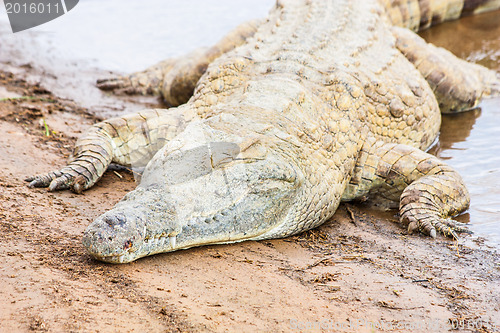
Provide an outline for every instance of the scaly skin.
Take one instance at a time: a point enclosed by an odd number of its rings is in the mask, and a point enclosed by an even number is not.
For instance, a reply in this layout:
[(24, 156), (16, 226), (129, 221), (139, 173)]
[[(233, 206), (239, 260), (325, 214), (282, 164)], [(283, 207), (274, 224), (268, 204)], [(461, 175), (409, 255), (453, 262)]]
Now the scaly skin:
[[(410, 231), (419, 230), (435, 238), (437, 232), (453, 237), (466, 228), (449, 218), (468, 208), (469, 197), (460, 175), (435, 157), (424, 152), (438, 136), (441, 104), (443, 111), (455, 112), (473, 107), (480, 98), (496, 91), (498, 82), (493, 72), (457, 59), (451, 54), (427, 44), (406, 29), (393, 26), (426, 27), (431, 23), (415, 11), (418, 6), (434, 8), (431, 17), (439, 21), (460, 16), (459, 1), (440, 1), (448, 10), (444, 11), (432, 1), (407, 1), (404, 6), (384, 1), (278, 1), (268, 20), (258, 25), (243, 25), (218, 44), (219, 56), (190, 56), (178, 64), (185, 70), (173, 70), (178, 62), (168, 61), (139, 74), (142, 79), (140, 86), (161, 93), (174, 104), (170, 92), (177, 91), (183, 96), (190, 96), (190, 82), (197, 81), (193, 94), (185, 104), (166, 110), (152, 110), (109, 120), (94, 126), (78, 142), (73, 161), (60, 171), (30, 178), (30, 186), (49, 186), (50, 190), (70, 188), (78, 193), (91, 186), (100, 178), (111, 161), (131, 166), (146, 165), (140, 185), (112, 209), (95, 220), (86, 230), (83, 241), (91, 255), (100, 260), (116, 263), (128, 262), (151, 254), (210, 244), (284, 237), (316, 227), (332, 217), (340, 202), (368, 198), (386, 206), (390, 202), (399, 202), (400, 220)], [(99, 81), (99, 86), (114, 89), (138, 87), (130, 77)], [(207, 70), (197, 70), (209, 63)]]

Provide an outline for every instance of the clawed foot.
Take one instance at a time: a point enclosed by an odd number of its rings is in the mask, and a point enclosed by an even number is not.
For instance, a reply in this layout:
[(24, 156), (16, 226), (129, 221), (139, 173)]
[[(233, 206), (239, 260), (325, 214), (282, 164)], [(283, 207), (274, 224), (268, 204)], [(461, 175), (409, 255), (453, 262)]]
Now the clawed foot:
[(414, 231), (419, 231), (434, 238), (436, 238), (438, 232), (443, 235), (447, 237), (452, 238), (456, 240), (459, 239), (458, 234), (463, 233), (472, 234), (472, 232), (467, 228), (467, 224), (456, 221), (452, 219), (446, 219), (442, 218), (438, 219), (431, 218), (422, 220), (418, 220), (411, 219), (411, 221), (407, 218), (402, 220), (402, 222), (408, 225), (408, 231), (410, 234), (416, 232)]
[(79, 194), (83, 192), (87, 187), (88, 181), (83, 175), (77, 174), (72, 170), (68, 172), (61, 171), (51, 172), (47, 174), (42, 175), (38, 175), (26, 178), (25, 181), (29, 182), (28, 187), (32, 188), (37, 187), (48, 187), (48, 191), (53, 191), (69, 189), (74, 192)]
[(96, 84), (99, 89), (107, 91), (112, 91), (116, 94), (137, 95), (161, 95), (161, 91), (163, 84), (163, 80), (165, 75), (172, 67), (176, 63), (176, 59), (168, 59), (150, 67), (143, 71), (124, 76), (118, 76), (97, 80)]
[(118, 94), (136, 94), (136, 89), (132, 87), (132, 82), (131, 84), (129, 77), (120, 76), (118, 77), (102, 79), (98, 79), (96, 82), (97, 87), (102, 90), (109, 91), (113, 91)]
[(159, 82), (155, 83), (156, 82), (146, 81), (146, 78), (142, 79), (136, 75), (131, 75), (129, 76), (120, 76), (112, 78), (101, 79), (97, 80), (96, 84), (99, 89), (107, 91), (113, 91), (113, 93), (120, 95), (154, 95), (158, 93), (158, 88)]

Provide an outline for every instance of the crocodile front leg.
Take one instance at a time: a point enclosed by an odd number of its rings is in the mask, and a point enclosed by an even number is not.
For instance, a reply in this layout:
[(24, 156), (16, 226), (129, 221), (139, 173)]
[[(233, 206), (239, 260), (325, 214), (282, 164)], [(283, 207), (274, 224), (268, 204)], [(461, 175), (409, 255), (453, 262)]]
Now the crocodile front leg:
[(138, 167), (145, 166), (157, 151), (184, 129), (186, 125), (193, 117), (185, 108), (177, 108), (173, 109), (161, 109), (145, 110), (138, 113), (122, 117), (109, 119), (92, 126), (77, 142), (73, 154), (73, 158), (68, 165), (57, 171), (30, 177), (25, 180), (29, 182), (29, 187), (49, 187), (49, 191), (68, 189), (80, 193), (94, 185), (102, 176), (111, 162), (117, 163), (125, 166)]
[(223, 54), (228, 52), (241, 45), (250, 37), (254, 34), (262, 20), (254, 20), (242, 24), (233, 30), (212, 47), (206, 48), (200, 48), (182, 57), (174, 58), (165, 60), (140, 72), (137, 72), (129, 75), (106, 79), (101, 79), (96, 82), (99, 89), (106, 90), (111, 90), (117, 93), (151, 95), (161, 95), (169, 106), (177, 106), (187, 102), (192, 95), (196, 84), (207, 68), (210, 63)]
[(342, 199), (349, 200), (364, 197), (399, 201), (400, 222), (408, 226), (410, 232), (417, 230), (436, 238), (436, 230), (446, 236), (457, 238), (456, 232), (469, 232), (462, 224), (450, 219), (468, 208), (470, 201), (468, 192), (462, 179), (456, 171), (435, 157), (416, 148), (401, 144), (378, 142), (370, 139), (364, 146), (357, 161), (353, 175), (347, 187)]

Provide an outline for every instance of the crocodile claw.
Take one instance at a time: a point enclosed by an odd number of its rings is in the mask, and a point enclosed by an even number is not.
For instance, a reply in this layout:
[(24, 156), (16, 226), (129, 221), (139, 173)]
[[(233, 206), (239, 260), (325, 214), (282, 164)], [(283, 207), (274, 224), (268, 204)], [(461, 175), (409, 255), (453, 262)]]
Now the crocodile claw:
[(442, 218), (431, 221), (428, 220), (424, 221), (413, 221), (408, 224), (408, 231), (410, 234), (419, 231), (436, 239), (438, 232), (443, 235), (455, 239), (459, 239), (458, 234), (463, 233), (472, 234), (472, 232), (467, 228), (467, 224), (456, 221), (452, 219), (446, 219)]
[(63, 174), (62, 172), (58, 171), (54, 172), (51, 172), (47, 174), (32, 176), (29, 177), (24, 180), (27, 182), (29, 182), (28, 186), (29, 188), (42, 187), (48, 187), (51, 183), (54, 180), (62, 176)]
[(120, 95), (130, 95), (139, 94), (146, 95), (150, 93), (146, 87), (137, 86), (131, 81), (129, 77), (123, 77), (118, 77), (106, 79), (98, 79), (96, 82), (97, 87), (102, 90), (107, 91), (113, 91), (113, 93)]
[(126, 76), (118, 76), (102, 79), (98, 79), (96, 82), (96, 86), (100, 89), (106, 91), (111, 91), (115, 94), (122, 95), (156, 95), (160, 94), (160, 90), (163, 78), (160, 72), (154, 71), (150, 73), (146, 71), (136, 73)]
[(31, 188), (37, 187), (39, 188), (44, 187), (48, 187), (48, 191), (55, 191), (69, 189), (78, 194), (82, 193), (86, 188), (86, 180), (84, 176), (80, 175), (74, 176), (60, 171), (56, 171), (43, 175), (32, 176), (25, 179), (25, 181), (29, 182), (28, 187)]
[(114, 78), (98, 79), (96, 82), (97, 87), (102, 90), (113, 90), (121, 88), (126, 85), (129, 84), (130, 80), (128, 78), (124, 77), (118, 77)]

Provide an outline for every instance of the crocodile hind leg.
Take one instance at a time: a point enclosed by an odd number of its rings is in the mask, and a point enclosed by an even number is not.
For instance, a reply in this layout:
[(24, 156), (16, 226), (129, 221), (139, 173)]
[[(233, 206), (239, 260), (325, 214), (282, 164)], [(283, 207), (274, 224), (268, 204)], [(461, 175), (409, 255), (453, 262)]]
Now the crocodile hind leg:
[[(118, 95), (156, 95), (160, 96), (162, 94), (163, 80), (165, 75), (172, 70), (176, 63), (180, 61), (178, 58), (169, 58), (158, 63), (142, 71), (137, 72), (124, 76), (120, 76), (109, 78), (98, 79), (96, 84), (99, 89), (112, 91)], [(203, 49), (198, 49), (186, 55), (185, 58), (189, 59), (194, 63), (197, 55), (201, 54), (206, 51)]]
[(160, 149), (171, 139), (181, 132), (189, 121), (195, 117), (182, 107), (175, 109), (152, 109), (121, 117), (108, 119), (93, 126), (78, 140), (75, 146), (72, 159), (68, 165), (57, 171), (30, 177), (25, 180), (29, 182), (29, 187), (49, 187), (49, 191), (68, 189), (78, 193), (89, 188), (99, 180), (106, 170), (111, 162), (132, 167), (144, 167), (154, 154)]
[(468, 62), (458, 58), (448, 51), (444, 49), (428, 43), (412, 31), (404, 28), (394, 27), (391, 29), (396, 39), (396, 46), (419, 71), (425, 78), (432, 89), (438, 101), (440, 109), (444, 113), (450, 113), (464, 111), (476, 107), (481, 98), (485, 96), (497, 94), (500, 92), (500, 81), (497, 77), (495, 72), (479, 65)]
[(261, 20), (254, 20), (240, 25), (223, 38), (216, 44), (209, 48), (200, 48), (182, 57), (174, 58), (165, 60), (140, 72), (114, 78), (97, 80), (97, 87), (103, 90), (111, 90), (116, 93), (152, 95), (160, 95), (164, 98), (165, 102), (171, 106), (177, 106), (186, 102), (192, 95), (196, 84), (207, 68), (210, 63), (223, 54), (230, 51), (243, 43), (255, 33)]
[(358, 158), (353, 175), (347, 187), (342, 199), (346, 201), (364, 197), (373, 198), (380, 198), (385, 201), (390, 200), (399, 202), (400, 222), (408, 226), (410, 232), (417, 230), (436, 238), (436, 231), (450, 237), (458, 238), (456, 232), (468, 232), (462, 224), (450, 218), (467, 209), (469, 205), (469, 194), (460, 175), (450, 167), (435, 157), (416, 148), (401, 144), (378, 142), (370, 139), (363, 147)]

